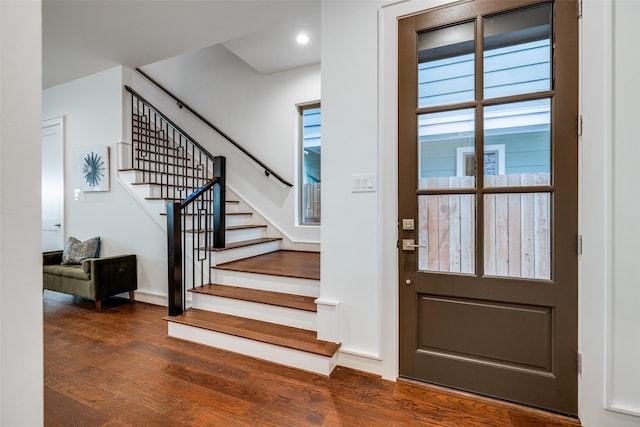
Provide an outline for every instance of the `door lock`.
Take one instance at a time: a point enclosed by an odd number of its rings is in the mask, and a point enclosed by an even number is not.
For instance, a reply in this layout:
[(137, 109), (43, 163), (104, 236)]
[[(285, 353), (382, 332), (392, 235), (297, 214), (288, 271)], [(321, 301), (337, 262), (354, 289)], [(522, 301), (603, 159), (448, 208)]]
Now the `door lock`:
[(415, 229), (414, 220), (413, 218), (403, 218), (402, 221), (402, 229), (405, 230), (413, 230)]
[(406, 285), (411, 285), (412, 283), (413, 282), (409, 279), (406, 279), (405, 282)]

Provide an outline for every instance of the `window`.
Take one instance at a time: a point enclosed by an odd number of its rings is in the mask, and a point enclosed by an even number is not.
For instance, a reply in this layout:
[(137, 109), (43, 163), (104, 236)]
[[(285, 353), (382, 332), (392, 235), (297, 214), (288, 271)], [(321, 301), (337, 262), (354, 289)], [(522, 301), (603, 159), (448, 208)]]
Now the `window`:
[(299, 119), (299, 139), (300, 143), (299, 176), (299, 224), (304, 225), (319, 225), (321, 217), (321, 112), (320, 103), (298, 105)]
[[(486, 145), (484, 148), (484, 175), (505, 175), (504, 159), (505, 154), (505, 144), (498, 144), (496, 145)], [(456, 176), (475, 176), (476, 172), (475, 167), (475, 153), (473, 147), (465, 146), (467, 147), (457, 147), (457, 155)]]

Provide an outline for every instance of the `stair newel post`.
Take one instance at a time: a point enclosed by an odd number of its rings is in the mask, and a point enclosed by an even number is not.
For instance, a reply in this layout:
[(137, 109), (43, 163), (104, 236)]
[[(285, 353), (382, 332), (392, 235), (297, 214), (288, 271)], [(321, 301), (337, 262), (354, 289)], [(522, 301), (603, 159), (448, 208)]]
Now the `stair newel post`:
[(213, 223), (214, 227), (213, 238), (213, 248), (225, 248), (225, 225), (226, 203), (226, 159), (223, 155), (214, 157), (213, 174), (216, 181), (213, 187)]
[(167, 226), (168, 248), (168, 296), (169, 316), (176, 316), (182, 314), (184, 310), (182, 275), (182, 242), (181, 238), (182, 232), (181, 207), (181, 203), (177, 202), (167, 203)]

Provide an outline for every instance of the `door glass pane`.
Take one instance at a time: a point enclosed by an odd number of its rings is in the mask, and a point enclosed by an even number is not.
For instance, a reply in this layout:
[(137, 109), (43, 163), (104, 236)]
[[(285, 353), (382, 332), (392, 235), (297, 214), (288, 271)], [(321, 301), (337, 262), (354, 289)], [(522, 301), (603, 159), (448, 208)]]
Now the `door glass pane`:
[(418, 107), (428, 107), (474, 100), (474, 42), (475, 22), (468, 22), (461, 24), (435, 30), (425, 31), (418, 34)]
[(537, 100), (498, 105), (486, 107), (484, 111), (484, 142), (485, 146), (484, 171), (484, 187), (504, 187), (550, 185), (551, 181), (550, 170), (551, 162), (550, 99)]
[(424, 195), (418, 196), (418, 213), (419, 217), (418, 244), (422, 247), (418, 247), (418, 268), (422, 271), (428, 271), (475, 274), (475, 231), (476, 227), (475, 212), (475, 195), (469, 194), (450, 194), (448, 195)]
[(484, 18), (484, 99), (550, 90), (551, 84), (551, 6), (547, 4), (515, 12)]
[(475, 188), (475, 163), (473, 157), (469, 158), (468, 154), (473, 154), (475, 150), (474, 109), (465, 109), (442, 112), (422, 114), (418, 116), (418, 129), (419, 177), (418, 189)]
[(551, 200), (550, 193), (544, 193), (525, 193), (485, 194), (484, 200), (484, 275), (540, 279), (551, 279)]

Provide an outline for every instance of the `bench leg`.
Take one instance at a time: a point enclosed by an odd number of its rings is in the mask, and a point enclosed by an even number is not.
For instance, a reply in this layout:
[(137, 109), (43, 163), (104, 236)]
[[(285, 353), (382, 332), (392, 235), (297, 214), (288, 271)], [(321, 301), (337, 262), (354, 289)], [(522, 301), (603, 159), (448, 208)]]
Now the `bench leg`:
[(101, 312), (101, 300), (99, 299), (95, 301), (96, 308), (97, 312)]
[(129, 294), (130, 302), (134, 302), (135, 300), (135, 295), (134, 291), (129, 291)]

